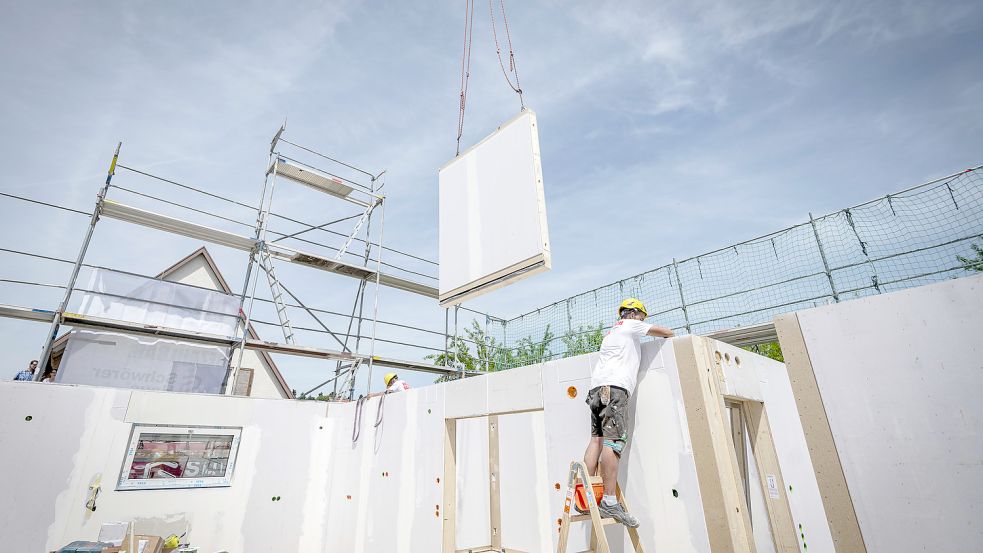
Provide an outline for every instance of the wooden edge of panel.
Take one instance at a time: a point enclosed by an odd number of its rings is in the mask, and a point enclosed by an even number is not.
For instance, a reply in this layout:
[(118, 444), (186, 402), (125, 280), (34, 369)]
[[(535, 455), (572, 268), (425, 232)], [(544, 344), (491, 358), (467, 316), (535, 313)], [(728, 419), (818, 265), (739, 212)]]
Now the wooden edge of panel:
[(673, 339), (680, 384), (698, 479), (710, 547), (716, 553), (742, 553), (755, 551), (749, 515), (743, 508), (743, 486), (738, 480), (735, 453), (729, 439), (730, 427), (724, 423), (724, 400), (717, 374), (707, 346), (707, 339), (695, 336), (687, 336)]
[(442, 547), (443, 553), (453, 553), (457, 552), (456, 543), (456, 436), (457, 423), (456, 419), (445, 419), (444, 446), (443, 492)]
[(867, 551), (843, 469), (815, 374), (797, 315), (792, 313), (774, 317), (775, 325), (801, 423), (836, 551), (844, 553), (863, 553)]
[(740, 403), (759, 476), (759, 484), (762, 490), (776, 551), (780, 553), (799, 553), (799, 541), (785, 489), (786, 485), (783, 477), (768, 418), (765, 403), (753, 400), (745, 400)]

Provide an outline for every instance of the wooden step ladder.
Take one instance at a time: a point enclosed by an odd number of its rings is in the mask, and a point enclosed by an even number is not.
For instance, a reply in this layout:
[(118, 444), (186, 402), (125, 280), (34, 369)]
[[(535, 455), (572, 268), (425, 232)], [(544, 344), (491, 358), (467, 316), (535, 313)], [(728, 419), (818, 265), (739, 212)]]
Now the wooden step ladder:
[[(589, 551), (595, 553), (610, 553), (610, 548), (604, 530), (604, 525), (620, 523), (613, 518), (602, 518), (600, 512), (593, 486), (602, 482), (601, 476), (588, 476), (586, 465), (580, 461), (573, 461), (570, 465), (568, 480), (568, 487), (560, 527), (560, 534), (557, 546), (557, 553), (566, 553), (570, 524), (574, 522), (590, 520), (592, 526)], [(578, 484), (583, 484), (582, 488), (588, 509), (590, 514), (571, 514)], [(635, 553), (643, 553), (638, 534), (637, 529), (627, 528)], [(618, 485), (616, 489), (616, 498), (627, 512), (628, 506)]]

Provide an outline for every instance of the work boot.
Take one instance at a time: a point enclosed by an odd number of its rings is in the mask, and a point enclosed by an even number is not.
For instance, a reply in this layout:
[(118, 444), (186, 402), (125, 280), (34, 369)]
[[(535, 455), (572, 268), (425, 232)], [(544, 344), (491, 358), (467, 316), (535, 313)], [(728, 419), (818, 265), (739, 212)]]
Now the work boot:
[(602, 501), (599, 506), (600, 513), (603, 518), (613, 518), (627, 527), (632, 528), (636, 528), (639, 526), (639, 522), (635, 517), (628, 513), (620, 503), (613, 505), (607, 505)]

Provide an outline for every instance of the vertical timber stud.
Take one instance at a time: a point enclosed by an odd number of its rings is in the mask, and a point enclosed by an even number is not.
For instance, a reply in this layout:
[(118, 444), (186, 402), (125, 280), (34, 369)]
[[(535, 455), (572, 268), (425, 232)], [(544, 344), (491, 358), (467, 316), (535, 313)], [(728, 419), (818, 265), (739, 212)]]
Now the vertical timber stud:
[(497, 415), (489, 415), (488, 420), (489, 460), (490, 524), (491, 536), (491, 547), (496, 550), (502, 550), (501, 523), (501, 497), (499, 471), (499, 424)]
[(773, 538), (777, 553), (799, 553), (799, 544), (786, 493), (786, 486), (781, 473), (778, 457), (767, 416), (765, 405), (761, 402), (744, 399), (741, 403), (741, 411), (747, 427), (749, 439), (756, 463), (761, 487), (766, 506)]
[(749, 516), (744, 507), (743, 488), (738, 472), (736, 457), (730, 437), (731, 431), (718, 376), (706, 345), (707, 339), (691, 335), (672, 339), (678, 365), (679, 377), (698, 476), (710, 546), (713, 553), (755, 553), (755, 549)]
[(839, 302), (839, 297), (831, 273), (827, 258), (819, 236), (817, 227), (812, 213), (809, 213), (810, 223), (816, 240), (824, 270), (828, 280), (834, 302)]
[(866, 553), (866, 549), (852, 499), (834, 440), (802, 331), (796, 313), (778, 315), (774, 320), (797, 408), (809, 451), (836, 551), (842, 553)]
[(85, 235), (65, 291), (65, 295), (57, 311), (54, 315), (47, 337), (38, 361), (38, 366), (33, 377), (34, 381), (40, 381), (43, 377), (62, 320), (70, 300), (85, 256), (101, 212), (102, 207), (110, 186), (111, 180), (114, 175), (122, 142), (119, 142), (111, 162), (104, 185), (97, 194), (97, 201), (90, 220), (90, 224)]
[(443, 500), (443, 528), (442, 553), (455, 553), (456, 548), (456, 437), (457, 423), (456, 419), (445, 419), (444, 446)]

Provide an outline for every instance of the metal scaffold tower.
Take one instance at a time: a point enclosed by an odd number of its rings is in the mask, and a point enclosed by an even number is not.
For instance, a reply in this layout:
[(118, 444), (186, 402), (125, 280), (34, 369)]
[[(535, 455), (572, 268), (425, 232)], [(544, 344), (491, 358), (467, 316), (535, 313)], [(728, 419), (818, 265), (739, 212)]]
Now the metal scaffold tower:
[[(228, 365), (222, 393), (233, 394), (245, 351), (252, 350), (318, 358), (335, 361), (334, 374), (305, 395), (332, 383), (335, 395), (353, 396), (358, 369), (367, 366), (369, 382), (375, 365), (440, 374), (460, 374), (457, 368), (381, 357), (375, 354), (376, 346), (380, 287), (385, 286), (432, 298), (437, 298), (437, 287), (383, 271), (385, 211), (385, 196), (381, 194), (383, 172), (374, 174), (283, 138), (285, 122), (275, 134), (270, 145), (268, 162), (252, 235), (242, 235), (124, 204), (108, 198), (117, 169), (124, 169), (186, 188), (191, 188), (118, 163), (121, 143), (117, 147), (104, 184), (101, 188), (62, 300), (56, 311), (12, 307), (10, 316), (34, 320), (49, 320), (51, 324), (40, 360), (42, 368), (47, 363), (61, 326), (109, 329), (224, 345), (229, 348)], [(67, 311), (97, 223), (102, 216), (249, 252), (243, 287), (238, 295), (239, 314), (234, 336), (219, 336), (112, 320), (97, 320)], [(274, 265), (283, 261), (355, 279), (359, 282), (344, 334), (329, 327), (313, 308), (307, 306), (285, 286)], [(276, 214), (272, 210), (277, 187), (284, 181), (320, 192), (326, 198), (342, 202), (357, 209), (356, 213), (318, 225), (305, 223)], [(263, 341), (250, 336), (260, 271), (264, 274), (283, 336), (283, 343)], [(352, 225), (348, 233), (332, 232), (345, 238), (332, 256), (304, 251), (283, 245), (283, 240), (345, 222)], [(300, 308), (320, 326), (320, 331), (331, 337), (338, 347), (329, 349), (297, 344), (290, 307)], [(295, 148), (344, 170), (333, 172), (315, 167), (284, 153), (282, 146)], [(301, 224), (306, 228), (291, 234), (270, 231), (271, 214)], [(368, 185), (338, 174), (346, 171), (363, 175), (368, 181)], [(361, 252), (351, 251), (356, 242), (365, 244)], [(366, 306), (369, 284), (373, 284), (370, 305)], [(367, 318), (372, 322), (370, 332), (362, 327)], [(368, 341), (368, 352), (361, 352), (363, 338)], [(378, 241), (370, 239), (374, 223)], [(345, 255), (357, 258), (359, 262), (347, 261)], [(192, 188), (198, 192), (217, 197), (213, 194)]]

